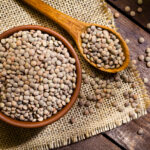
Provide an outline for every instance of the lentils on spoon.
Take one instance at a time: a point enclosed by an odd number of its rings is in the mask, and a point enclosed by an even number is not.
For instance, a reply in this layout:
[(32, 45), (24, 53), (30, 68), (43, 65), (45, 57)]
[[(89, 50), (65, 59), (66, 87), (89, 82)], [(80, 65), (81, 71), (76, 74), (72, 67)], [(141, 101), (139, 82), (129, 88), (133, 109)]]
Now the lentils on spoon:
[(1, 39), (0, 44), (0, 98), (1, 96), (0, 104), (0, 108), (1, 112), (10, 117), (18, 120), (25, 121), (33, 121), (31, 122), (42, 121), (50, 117), (55, 114), (65, 106), (69, 102), (74, 89), (76, 88), (76, 72), (75, 59), (70, 56), (68, 49), (64, 46), (62, 42), (56, 39), (55, 37), (45, 33), (43, 33), (39, 30), (31, 30), (27, 31), (21, 31), (17, 32), (5, 39)]
[(86, 29), (88, 30), (86, 32), (81, 34), (82, 44), (83, 52), (89, 60), (96, 64), (99, 68), (111, 69), (118, 68), (122, 66), (125, 59), (125, 56), (123, 50), (121, 46), (120, 41), (113, 33), (111, 33), (107, 30), (105, 30), (99, 27), (93, 26), (90, 27)]

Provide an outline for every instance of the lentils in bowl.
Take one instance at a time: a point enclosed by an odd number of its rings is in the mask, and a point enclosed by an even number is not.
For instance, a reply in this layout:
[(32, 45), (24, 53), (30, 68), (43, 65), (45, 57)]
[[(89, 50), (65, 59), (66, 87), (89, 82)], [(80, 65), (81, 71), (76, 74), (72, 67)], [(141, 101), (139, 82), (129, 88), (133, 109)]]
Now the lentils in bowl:
[[(22, 26), (17, 28), (11, 29), (3, 33), (3, 37), (0, 37), (0, 73), (0, 97), (1, 95), (0, 104), (0, 111), (7, 116), (13, 119), (26, 122), (40, 122), (49, 118), (56, 120), (62, 115), (66, 113), (74, 102), (77, 97), (78, 93), (80, 89), (81, 79), (81, 73), (80, 66), (78, 58), (76, 54), (69, 43), (60, 35), (50, 29), (38, 26), (32, 26)], [(55, 113), (59, 117), (54, 117)], [(6, 33), (7, 34), (11, 35), (6, 37)], [(66, 106), (66, 110), (62, 110)]]
[(116, 35), (115, 35), (109, 31), (94, 25), (89, 27), (88, 27), (86, 31), (83, 33), (81, 35), (82, 44), (83, 52), (86, 56), (87, 59), (96, 64), (98, 68), (112, 69), (119, 68), (122, 66), (125, 60), (125, 55), (119, 39), (118, 39)]

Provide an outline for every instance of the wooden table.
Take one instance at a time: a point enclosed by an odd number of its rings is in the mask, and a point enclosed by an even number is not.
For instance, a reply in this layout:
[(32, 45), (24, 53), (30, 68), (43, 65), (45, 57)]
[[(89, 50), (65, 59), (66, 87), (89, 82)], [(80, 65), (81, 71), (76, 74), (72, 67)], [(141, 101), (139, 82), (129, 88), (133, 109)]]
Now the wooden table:
[[(118, 150), (122, 149), (135, 150), (150, 150), (150, 109), (148, 109), (148, 114), (136, 120), (131, 121), (130, 123), (126, 124), (107, 132), (98, 135), (77, 143), (64, 147), (57, 149), (58, 150)], [(143, 10), (143, 11), (142, 15), (136, 12), (136, 16), (132, 18), (129, 14), (124, 11), (125, 6), (130, 6), (132, 10), (136, 10), (139, 6), (137, 4), (137, 0), (107, 0), (108, 4), (108, 6), (112, 11), (113, 12), (119, 12), (121, 16), (117, 19), (115, 19), (116, 25), (119, 29), (118, 30), (122, 35), (124, 38), (128, 38), (130, 40), (129, 47), (132, 59), (136, 59), (137, 60), (138, 55), (141, 54), (145, 54), (144, 52), (147, 47), (150, 47), (150, 30), (147, 29), (146, 26), (147, 23), (150, 22), (150, 0), (144, 0), (144, 2), (142, 6)], [(146, 66), (144, 62), (139, 62), (138, 60), (137, 66), (142, 78), (147, 77), (150, 81), (150, 69), (146, 68)], [(137, 41), (139, 37), (144, 37), (145, 41), (145, 43), (140, 45)], [(141, 127), (144, 131), (144, 135), (138, 135), (137, 132)], [(150, 82), (146, 85), (149, 93), (150, 95)]]

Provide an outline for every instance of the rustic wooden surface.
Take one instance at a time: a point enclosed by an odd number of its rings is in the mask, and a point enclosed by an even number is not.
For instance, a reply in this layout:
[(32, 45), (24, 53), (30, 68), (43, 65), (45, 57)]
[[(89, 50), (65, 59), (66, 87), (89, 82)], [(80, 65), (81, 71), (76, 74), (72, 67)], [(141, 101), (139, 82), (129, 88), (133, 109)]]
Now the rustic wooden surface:
[[(150, 23), (150, 1), (148, 0), (143, 0), (143, 4), (142, 5), (138, 5), (137, 2), (137, 0), (106, 0), (110, 5), (114, 7), (122, 13), (131, 19), (137, 24), (141, 26), (143, 28), (148, 31), (146, 26), (149, 21)], [(134, 17), (130, 16), (130, 12), (125, 12), (125, 6), (130, 6), (131, 10), (136, 12), (136, 15)], [(137, 10), (138, 7), (140, 7), (144, 10), (143, 11), (142, 13), (138, 13)], [(150, 30), (149, 31), (150, 33)]]
[[(150, 109), (148, 109), (148, 114), (136, 120), (131, 121), (130, 123), (126, 124), (107, 132), (98, 135), (77, 143), (64, 147), (57, 149), (58, 150), (116, 150), (120, 149), (137, 150), (150, 150)], [(121, 12), (119, 11), (120, 15), (120, 17), (119, 18), (115, 20), (118, 30), (122, 35), (125, 38), (129, 38), (130, 42), (128, 45), (130, 50), (131, 56), (132, 59), (136, 59), (136, 61), (139, 54), (144, 54), (145, 56), (145, 49), (150, 46), (150, 35), (147, 30), (144, 29), (144, 22), (146, 21), (142, 21), (142, 18), (137, 19), (138, 22), (139, 20), (139, 24), (133, 21), (132, 18), (125, 15)], [(147, 77), (150, 81), (150, 69), (146, 68), (145, 62), (143, 62), (137, 61), (137, 66), (142, 78)], [(129, 4), (130, 1), (132, 5), (133, 6), (134, 6), (135, 0), (129, 0), (128, 3), (127, 2), (127, 0), (116, 1), (110, 0), (113, 3), (119, 4), (119, 2), (125, 4)], [(140, 36), (144, 37), (145, 39), (145, 43), (141, 44), (139, 44), (137, 40)], [(138, 135), (137, 132), (141, 127), (144, 131), (144, 135)], [(114, 13), (121, 9), (119, 9), (109, 5), (109, 6)], [(150, 94), (150, 84), (149, 82), (146, 86), (149, 94)], [(148, 21), (150, 22), (150, 16)], [(116, 7), (118, 7), (117, 4)]]
[(121, 150), (121, 148), (114, 144), (109, 140), (102, 135), (101, 134), (96, 136), (95, 136), (85, 140), (78, 143), (77, 143), (70, 145), (60, 148), (54, 150)]
[[(149, 150), (150, 148), (150, 114), (140, 118), (120, 127), (105, 133), (108, 136), (120, 145), (126, 149), (133, 150)], [(119, 29), (118, 30), (122, 35), (124, 38), (128, 38), (130, 40), (129, 47), (132, 59), (136, 59), (137, 60), (137, 57), (141, 54), (145, 55), (145, 49), (148, 47), (150, 47), (150, 34), (145, 31), (126, 17), (124, 15), (120, 14), (120, 16), (117, 20), (116, 18), (116, 25)], [(138, 69), (141, 75), (141, 78), (148, 77), (146, 78), (150, 79), (150, 69), (147, 68), (145, 64), (145, 62), (137, 61), (137, 66)], [(145, 43), (141, 44), (139, 44), (137, 40), (140, 36), (144, 37), (145, 39)], [(145, 133), (141, 136), (137, 134), (137, 131), (140, 129), (138, 128), (143, 128), (144, 132)], [(150, 95), (150, 84), (149, 82), (146, 86), (149, 93)], [(116, 10), (111, 7), (112, 12), (116, 12)]]

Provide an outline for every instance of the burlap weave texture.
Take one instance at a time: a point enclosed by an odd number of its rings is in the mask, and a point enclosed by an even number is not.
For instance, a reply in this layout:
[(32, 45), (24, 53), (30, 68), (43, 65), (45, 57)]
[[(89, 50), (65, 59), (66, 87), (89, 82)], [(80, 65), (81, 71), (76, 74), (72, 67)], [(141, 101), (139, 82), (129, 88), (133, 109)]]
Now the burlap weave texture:
[[(111, 106), (111, 101), (117, 101), (119, 105), (123, 105), (126, 101), (122, 94), (125, 91), (130, 89), (130, 85), (122, 82), (122, 89), (116, 89), (117, 95), (109, 99), (105, 99), (100, 109), (95, 109), (95, 103), (92, 101), (90, 107), (93, 108), (94, 112), (92, 115), (87, 116), (83, 116), (82, 111), (83, 113), (84, 108), (79, 108), (77, 105), (78, 100), (70, 111), (66, 115), (56, 122), (50, 125), (43, 128), (35, 129), (26, 129), (16, 128), (6, 124), (0, 121), (0, 149), (40, 149), (47, 149), (61, 146), (70, 144), (72, 142), (76, 142), (86, 138), (108, 130), (116, 127), (116, 122), (125, 123), (130, 121), (131, 119), (128, 114), (133, 109), (130, 107), (126, 108), (124, 112), (118, 112), (115, 108)], [(53, 29), (60, 33), (69, 40), (76, 50), (78, 54), (82, 67), (86, 72), (87, 76), (88, 76), (94, 73), (98, 78), (102, 78), (103, 76), (110, 77), (106, 74), (103, 74), (98, 71), (90, 66), (82, 57), (78, 52), (77, 48), (69, 35), (65, 31), (50, 20), (24, 4), (18, 0), (0, 0), (0, 33), (6, 30), (15, 26), (31, 24), (40, 25), (52, 28)], [(114, 22), (113, 17), (111, 11), (107, 7), (103, 0), (45, 0), (43, 1), (49, 4), (53, 7), (73, 17), (86, 22), (92, 22), (104, 25), (111, 27), (114, 27)], [(119, 74), (126, 74), (132, 78), (137, 84), (137, 88), (132, 91), (138, 95), (139, 102), (141, 106), (141, 112), (135, 117), (137, 118), (146, 113), (145, 99), (148, 98), (145, 88), (140, 78), (138, 73), (133, 69), (129, 68)], [(82, 83), (81, 91), (83, 91), (86, 97), (89, 94), (95, 94), (90, 84), (86, 84)], [(73, 125), (68, 122), (72, 116), (77, 119), (77, 122)]]

